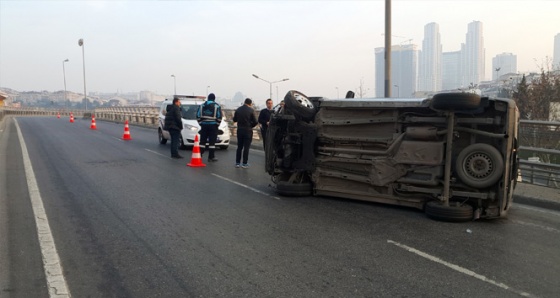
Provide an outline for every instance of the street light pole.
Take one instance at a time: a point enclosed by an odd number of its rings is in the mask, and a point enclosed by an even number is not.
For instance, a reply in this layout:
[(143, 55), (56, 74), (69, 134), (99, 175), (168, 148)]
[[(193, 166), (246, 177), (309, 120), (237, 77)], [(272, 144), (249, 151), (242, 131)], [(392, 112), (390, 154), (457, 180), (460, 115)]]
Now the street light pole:
[(254, 74), (251, 75), (256, 78), (266, 82), (269, 83), (269, 91), (270, 97), (268, 98), (272, 99), (272, 84), (281, 82), (289, 80), (289, 78), (287, 78), (280, 80), (271, 82), (261, 78), (258, 76)]
[(63, 71), (64, 85), (64, 103), (67, 109), (68, 109), (67, 101), (66, 97), (67, 93), (66, 85), (65, 74), (65, 67), (64, 63), (69, 61), (69, 59), (64, 59), (62, 63), (63, 67)]
[(177, 95), (176, 88), (176, 76), (173, 74), (170, 76), (173, 77), (174, 81), (174, 95)]
[(87, 112), (87, 100), (86, 85), (86, 81), (85, 62), (85, 52), (84, 48), (85, 48), (84, 44), (83, 39), (79, 39), (78, 43), (80, 47), (82, 47), (83, 65), (83, 69), (84, 85), (84, 89), (85, 105), (85, 109)]

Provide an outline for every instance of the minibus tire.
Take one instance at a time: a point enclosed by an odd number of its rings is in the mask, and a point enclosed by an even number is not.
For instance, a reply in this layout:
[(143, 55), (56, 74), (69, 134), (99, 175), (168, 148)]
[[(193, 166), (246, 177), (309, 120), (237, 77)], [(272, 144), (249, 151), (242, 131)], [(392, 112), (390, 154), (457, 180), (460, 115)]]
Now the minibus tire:
[(477, 109), (480, 105), (481, 101), (481, 97), (479, 95), (472, 93), (441, 93), (439, 94), (435, 94), (432, 99), (431, 106), (433, 109), (440, 110), (468, 110)]
[(312, 191), (312, 184), (309, 182), (300, 183), (296, 184), (285, 181), (280, 181), (276, 183), (276, 190), (279, 195), (286, 196), (296, 197), (307, 196), (311, 196), (313, 192)]
[[(306, 96), (302, 93), (294, 90), (290, 90), (286, 95), (284, 101), (287, 108), (292, 111), (295, 116), (299, 116), (302, 120), (307, 121), (311, 121), (317, 112), (315, 104)], [(298, 94), (306, 99), (304, 103), (300, 102), (296, 97)]]
[(426, 215), (430, 218), (441, 221), (454, 222), (464, 222), (473, 220), (474, 212), (472, 206), (465, 204), (461, 205), (460, 202), (455, 202), (453, 201), (449, 202), (449, 206), (445, 206), (442, 202), (438, 201), (430, 201), (425, 204), (424, 209)]
[[(469, 186), (477, 188), (485, 188), (494, 184), (502, 177), (504, 169), (504, 164), (502, 156), (497, 149), (490, 145), (482, 143), (477, 143), (468, 146), (461, 151), (457, 157), (456, 164), (456, 171), (457, 175), (462, 182)], [(476, 169), (475, 162), (479, 165), (486, 166), (485, 168)]]

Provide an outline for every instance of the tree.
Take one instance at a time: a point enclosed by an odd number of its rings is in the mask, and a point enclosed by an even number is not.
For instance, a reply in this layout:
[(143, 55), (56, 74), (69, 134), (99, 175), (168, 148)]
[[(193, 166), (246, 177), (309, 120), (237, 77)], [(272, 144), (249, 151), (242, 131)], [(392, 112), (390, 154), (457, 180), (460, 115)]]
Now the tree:
[(519, 110), (521, 119), (530, 119), (531, 111), (530, 105), (531, 101), (529, 93), (529, 87), (527, 83), (526, 75), (523, 75), (521, 82), (517, 85), (517, 89), (513, 93), (513, 98), (516, 102)]
[(369, 89), (370, 88), (365, 88), (363, 78), (360, 79), (360, 84), (356, 91), (357, 91), (356, 93), (359, 99), (360, 98), (364, 98), (364, 97)]
[[(560, 72), (541, 69), (541, 74), (529, 83), (527, 83), (527, 79), (524, 75), (513, 94), (513, 98), (516, 102), (519, 110), (521, 119), (529, 120), (550, 121), (557, 113), (556, 109), (560, 104)], [(560, 149), (560, 126), (525, 124), (520, 126), (519, 137), (519, 142), (521, 146), (525, 146), (537, 148)], [(533, 152), (533, 156), (539, 157), (541, 161), (547, 163), (554, 162), (555, 157), (550, 154)]]

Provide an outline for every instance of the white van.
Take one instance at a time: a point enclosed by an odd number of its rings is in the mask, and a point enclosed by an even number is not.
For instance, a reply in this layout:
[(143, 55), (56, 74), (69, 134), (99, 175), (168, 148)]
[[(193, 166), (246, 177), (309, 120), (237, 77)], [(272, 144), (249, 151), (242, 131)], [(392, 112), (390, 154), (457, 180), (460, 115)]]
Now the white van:
[(307, 97), (294, 89), (284, 97), (285, 106), (271, 117), (265, 147), (266, 171), (270, 174), (279, 194), (289, 196), (305, 196), (314, 195), (338, 197), (405, 206), (421, 209), (431, 218), (447, 221), (469, 221), (475, 219), (505, 217), (511, 205), (518, 172), (518, 135), (519, 111), (513, 99), (483, 97), (473, 93), (439, 93), (429, 98), (349, 98), (332, 100), (320, 97)]
[[(181, 132), (181, 138), (180, 142), (181, 148), (192, 148), (194, 145), (194, 139), (200, 129), (200, 126), (197, 121), (196, 113), (200, 105), (204, 102), (206, 97), (202, 96), (175, 95), (175, 97), (179, 98), (181, 103), (181, 108), (183, 128)], [(158, 117), (159, 115), (158, 135), (160, 144), (166, 144), (171, 138), (169, 132), (163, 129), (165, 117), (168, 107), (172, 105), (172, 99), (166, 99), (161, 105)], [(223, 116), (219, 129), (220, 133), (215, 144), (217, 148), (226, 149), (228, 148), (230, 140), (230, 130)], [(205, 146), (201, 142), (200, 146)]]

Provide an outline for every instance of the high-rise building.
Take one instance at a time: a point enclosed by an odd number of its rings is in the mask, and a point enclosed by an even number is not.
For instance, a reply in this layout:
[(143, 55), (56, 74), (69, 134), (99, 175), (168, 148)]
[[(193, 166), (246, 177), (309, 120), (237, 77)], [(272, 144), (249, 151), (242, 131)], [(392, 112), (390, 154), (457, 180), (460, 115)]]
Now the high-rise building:
[(483, 36), (483, 24), (479, 21), (474, 21), (468, 24), (468, 30), (466, 36), (466, 41), (464, 46), (462, 55), (463, 63), (462, 71), (463, 71), (462, 85), (465, 87), (478, 84), (485, 79), (485, 52)]
[[(391, 91), (392, 97), (412, 97), (417, 88), (418, 51), (417, 46), (418, 45), (411, 44), (407, 45), (393, 45), (391, 48)], [(376, 82), (375, 86), (376, 90), (376, 97), (385, 97), (385, 74), (384, 70), (385, 66), (385, 47), (375, 48), (375, 70)]]
[(492, 80), (495, 81), (502, 75), (510, 73), (517, 73), (517, 56), (511, 53), (503, 53), (496, 56), (492, 59), (492, 69), (493, 73), (492, 76)]
[(442, 90), (454, 90), (462, 87), (461, 76), (461, 51), (455, 51), (451, 52), (446, 52), (442, 53)]
[(441, 62), (442, 56), (442, 47), (438, 24), (432, 22), (424, 26), (424, 38), (422, 44), (422, 50), (419, 56), (418, 91), (429, 91), (434, 92), (442, 90), (442, 66)]
[(554, 44), (553, 63), (553, 69), (560, 69), (560, 33), (557, 33), (554, 39)]

